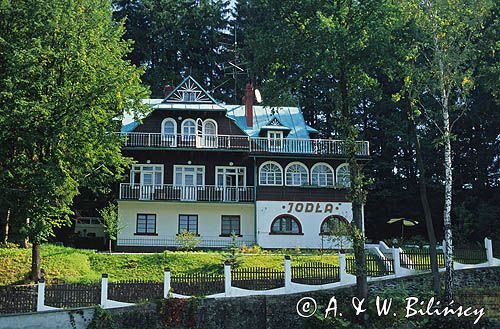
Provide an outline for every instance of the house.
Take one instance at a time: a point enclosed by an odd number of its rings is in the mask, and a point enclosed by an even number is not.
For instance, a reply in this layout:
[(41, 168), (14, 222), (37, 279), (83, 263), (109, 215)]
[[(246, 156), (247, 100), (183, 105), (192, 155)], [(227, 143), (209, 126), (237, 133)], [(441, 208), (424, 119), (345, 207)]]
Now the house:
[[(306, 124), (300, 109), (296, 107), (267, 107), (253, 105), (254, 91), (251, 83), (246, 86), (243, 105), (227, 105), (219, 103), (192, 77), (187, 77), (163, 99), (151, 99), (147, 101), (154, 109), (141, 123), (133, 121), (123, 125), (121, 133), (124, 139), (123, 153), (138, 162), (131, 167), (127, 180), (120, 184), (118, 197), (119, 219), (124, 228), (118, 233), (117, 250), (134, 251), (161, 249), (178, 246), (177, 234), (189, 231), (197, 236), (201, 247), (216, 248), (228, 246), (235, 234), (239, 244), (257, 244), (264, 248), (323, 248), (336, 247), (335, 243), (325, 237), (331, 223), (350, 222), (352, 218), (351, 204), (348, 199), (349, 171), (343, 152), (343, 142), (338, 140), (316, 139), (318, 131)], [(368, 160), (369, 142), (359, 142), (359, 160)]]

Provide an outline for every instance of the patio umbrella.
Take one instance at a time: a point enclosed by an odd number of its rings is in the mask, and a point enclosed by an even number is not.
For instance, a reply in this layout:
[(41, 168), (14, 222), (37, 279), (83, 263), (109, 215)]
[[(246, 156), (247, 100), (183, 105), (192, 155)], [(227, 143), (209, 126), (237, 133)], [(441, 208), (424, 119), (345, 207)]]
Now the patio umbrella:
[(406, 226), (410, 227), (413, 226), (417, 225), (419, 222), (415, 220), (404, 218), (392, 218), (386, 223), (391, 224), (401, 222), (402, 224), (402, 233), (401, 238), (403, 238), (404, 228)]

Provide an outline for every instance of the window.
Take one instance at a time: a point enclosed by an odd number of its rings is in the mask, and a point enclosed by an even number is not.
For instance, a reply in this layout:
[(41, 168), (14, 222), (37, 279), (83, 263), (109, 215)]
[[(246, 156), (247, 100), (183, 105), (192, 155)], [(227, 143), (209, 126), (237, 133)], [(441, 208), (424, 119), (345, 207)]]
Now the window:
[(182, 100), (186, 102), (194, 102), (196, 99), (196, 93), (193, 91), (184, 91), (182, 95)]
[(334, 186), (334, 173), (332, 167), (325, 163), (317, 163), (312, 167), (311, 172), (311, 185), (324, 187), (327, 186)]
[(152, 185), (159, 186), (163, 184), (163, 165), (149, 164), (141, 164), (137, 165), (133, 165), (133, 166), (130, 172), (130, 183), (133, 184), (148, 185)]
[(187, 119), (183, 121), (181, 126), (182, 128), (182, 132), (183, 140), (189, 140), (193, 139), (194, 140), (195, 135), (196, 137), (196, 125), (194, 120), (192, 119)]
[(179, 186), (204, 186), (205, 177), (205, 170), (204, 166), (182, 166), (174, 165), (174, 185)]
[(347, 220), (340, 216), (335, 215), (327, 217), (323, 222), (322, 222), (320, 230), (320, 234), (325, 235), (332, 235), (338, 233), (342, 233), (342, 235), (348, 235), (349, 231), (349, 224)]
[(268, 137), (268, 145), (269, 151), (279, 151), (282, 149), (283, 145), (283, 132), (281, 131), (268, 131), (267, 135)]
[(222, 216), (221, 227), (221, 236), (230, 236), (233, 234), (240, 236), (240, 216), (234, 215), (235, 216), (224, 215)]
[(217, 124), (214, 120), (210, 119), (206, 119), (203, 123), (202, 129), (204, 146), (206, 147), (210, 147), (214, 148), (218, 146), (217, 128)]
[(290, 215), (283, 215), (276, 217), (273, 221), (271, 225), (271, 230), (270, 234), (280, 234), (301, 235), (302, 233), (302, 229), (300, 223), (298, 219)]
[(162, 139), (163, 141), (167, 141), (173, 144), (175, 144), (176, 140), (177, 128), (177, 123), (174, 119), (170, 118), (167, 118), (163, 120), (161, 129), (162, 133)]
[(156, 214), (137, 214), (136, 234), (153, 235), (157, 234), (156, 233)]
[(187, 232), (192, 233), (197, 235), (198, 233), (198, 215), (179, 215), (179, 228), (178, 233)]
[(336, 170), (337, 184), (341, 187), (345, 188), (349, 188), (351, 185), (350, 176), (350, 172), (348, 164), (342, 164), (338, 166)]
[(286, 168), (286, 185), (291, 186), (297, 186), (308, 185), (309, 180), (307, 167), (303, 164), (299, 162), (291, 162)]
[(246, 187), (246, 167), (224, 167), (216, 166), (216, 185), (220, 187)]
[(283, 185), (283, 174), (281, 166), (275, 162), (265, 162), (260, 166), (259, 175), (259, 185)]

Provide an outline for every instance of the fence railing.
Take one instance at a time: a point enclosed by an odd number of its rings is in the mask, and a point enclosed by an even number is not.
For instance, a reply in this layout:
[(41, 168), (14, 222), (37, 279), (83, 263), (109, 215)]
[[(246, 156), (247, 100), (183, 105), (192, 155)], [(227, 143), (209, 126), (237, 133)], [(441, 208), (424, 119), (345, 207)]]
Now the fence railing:
[(67, 284), (47, 285), (45, 291), (45, 304), (49, 306), (61, 308), (66, 307), (83, 307), (87, 306), (98, 305), (100, 301), (101, 288), (99, 283), (94, 284)]
[(291, 267), (292, 273), (291, 278), (292, 282), (311, 285), (319, 285), (336, 282), (340, 281), (340, 267), (334, 265), (326, 264), (319, 262), (315, 262), (313, 263), (309, 263), (297, 265)]
[(253, 202), (254, 198), (254, 186), (240, 187), (226, 187), (209, 185), (199, 186), (157, 185), (149, 185), (120, 183), (119, 199), (124, 200), (155, 200), (199, 202), (226, 202), (230, 203), (245, 202)]
[(31, 312), (35, 312), (37, 309), (37, 285), (27, 285), (25, 286), (0, 286), (0, 314), (20, 313)]
[(171, 281), (171, 287), (173, 292), (184, 295), (191, 296), (202, 296), (225, 292), (224, 291), (224, 276), (222, 275), (203, 273), (196, 273), (192, 274), (188, 274), (172, 276)]
[[(356, 270), (355, 260), (351, 255), (339, 254), (339, 266), (321, 263), (308, 263), (292, 266), (290, 257), (285, 256), (283, 270), (257, 267), (236, 269), (232, 270), (228, 262), (224, 263), (224, 274), (199, 273), (171, 276), (169, 268), (164, 270), (164, 282), (153, 282), (132, 280), (108, 283), (108, 276), (104, 273), (100, 284), (63, 284), (46, 286), (44, 280), (40, 280), (37, 286), (0, 286), (0, 313), (11, 313), (52, 310), (56, 307), (76, 307), (100, 304), (102, 308), (120, 307), (143, 301), (169, 297), (182, 298), (199, 295), (208, 295), (208, 297), (224, 297), (290, 293), (317, 290), (320, 284), (324, 289), (351, 285), (356, 282), (355, 274)], [(367, 275), (370, 281), (379, 280), (381, 276), (403, 277), (416, 274), (418, 270), (426, 270), (429, 262), (422, 259), (428, 258), (428, 250), (404, 250), (385, 247), (387, 253), (366, 254)], [(500, 259), (493, 258), (493, 248), (491, 240), (485, 239), (487, 262), (479, 264), (455, 264), (456, 270), (500, 266)], [(481, 258), (473, 253), (468, 256), (461, 256), (475, 261)], [(404, 253), (406, 257), (400, 257), (400, 253)], [(410, 267), (405, 269), (402, 265)]]
[(453, 252), (453, 257), (454, 261), (464, 264), (475, 264), (484, 262), (488, 261), (487, 260), (486, 248), (478, 248), (477, 246), (473, 247), (474, 246), (465, 247), (457, 246), (459, 247), (454, 247)]
[[(366, 270), (366, 276), (377, 277), (394, 274), (394, 259), (383, 259), (376, 255), (369, 254), (365, 254)], [(354, 275), (356, 275), (356, 262), (354, 258), (346, 258), (347, 266), (347, 273)]]
[[(416, 270), (431, 270), (430, 251), (427, 249), (405, 249), (403, 253), (400, 254), (400, 265), (405, 268)], [(441, 250), (437, 250), (438, 267), (444, 267), (444, 255)]]
[(284, 271), (269, 268), (255, 267), (249, 268), (237, 269), (231, 272), (232, 276), (232, 285), (239, 288), (251, 290), (265, 290), (278, 288), (284, 286)]
[[(181, 248), (185, 245), (174, 235), (159, 235), (157, 236), (146, 236), (139, 238), (120, 238), (117, 242), (117, 246), (155, 247), (164, 247)], [(204, 236), (202, 237), (193, 237), (193, 240), (197, 241), (196, 247), (203, 248), (223, 248), (231, 246), (233, 243), (233, 237), (208, 236)], [(247, 238), (243, 237), (235, 237), (234, 243), (240, 247), (244, 245), (250, 247), (255, 245), (255, 240)]]
[[(121, 132), (120, 135), (123, 139), (123, 147), (135, 147), (172, 148), (215, 149), (223, 149), (248, 151), (255, 153), (283, 153), (300, 154), (323, 155), (346, 155), (346, 142), (342, 140), (316, 139), (301, 139), (291, 138), (273, 139), (262, 137), (252, 137), (240, 135), (218, 135), (196, 134), (172, 134), (129, 132)], [(356, 141), (357, 155), (362, 156), (369, 156), (369, 141)]]

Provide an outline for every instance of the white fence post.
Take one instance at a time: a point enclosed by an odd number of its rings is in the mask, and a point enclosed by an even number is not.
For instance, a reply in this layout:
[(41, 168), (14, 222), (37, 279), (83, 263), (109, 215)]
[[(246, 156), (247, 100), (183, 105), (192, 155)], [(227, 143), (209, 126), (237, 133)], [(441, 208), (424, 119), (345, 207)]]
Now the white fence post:
[(169, 298), (169, 295), (171, 287), (171, 279), (170, 270), (169, 268), (165, 268), (164, 271), (164, 297), (165, 299)]
[(346, 259), (345, 254), (339, 253), (339, 274), (340, 282), (344, 281), (346, 278), (347, 271), (346, 268)]
[(224, 266), (224, 270), (225, 296), (228, 297), (231, 295), (231, 267), (229, 262), (227, 261), (225, 261)]
[(42, 277), (41, 279), (39, 279), (37, 286), (37, 304), (36, 311), (39, 312), (44, 310), (44, 306), (45, 288), (45, 281)]
[(485, 238), (484, 241), (488, 263), (489, 266), (493, 266), (494, 262), (493, 248), (491, 239), (487, 238)]
[(392, 253), (394, 268), (394, 272), (397, 277), (402, 276), (401, 266), (400, 257), (400, 249), (398, 248), (393, 247), (392, 249)]
[(102, 274), (101, 285), (101, 301), (100, 306), (103, 308), (105, 308), (108, 298), (108, 275), (106, 274)]
[(291, 267), (291, 262), (290, 257), (289, 255), (285, 255), (284, 258), (284, 275), (285, 291), (290, 291), (291, 289), (292, 278)]

